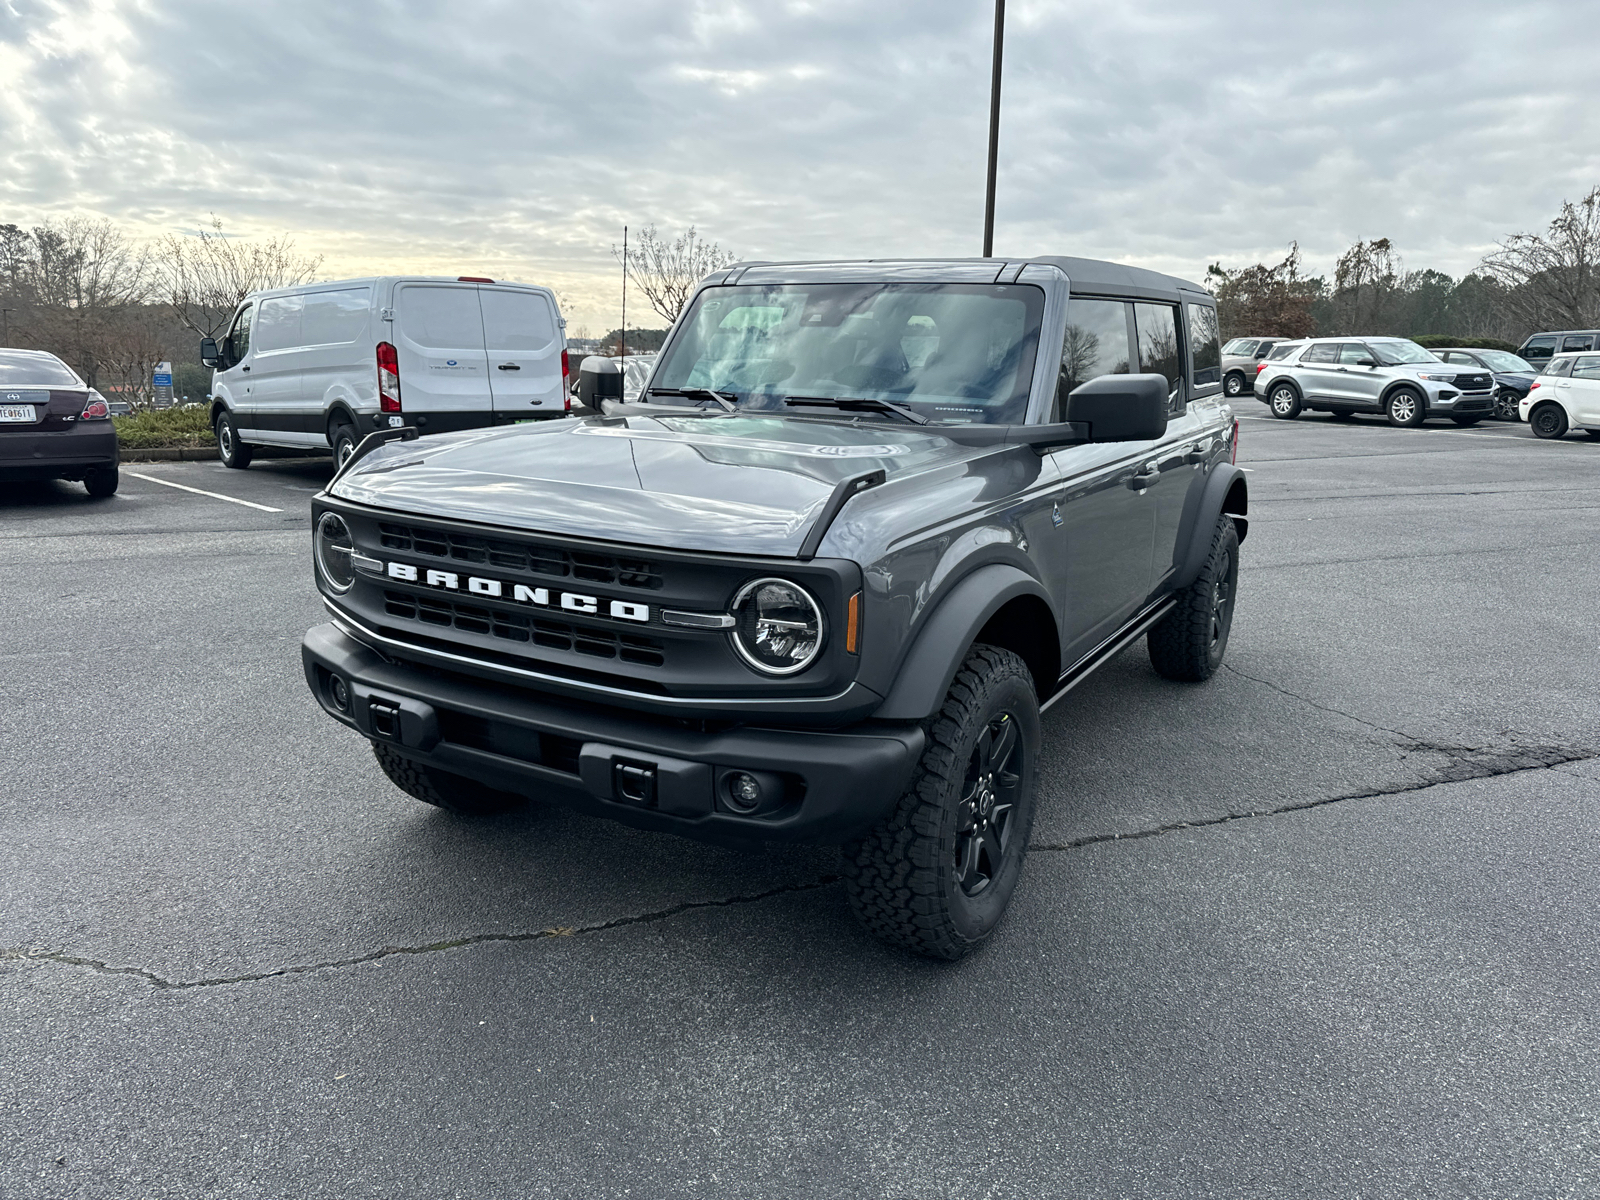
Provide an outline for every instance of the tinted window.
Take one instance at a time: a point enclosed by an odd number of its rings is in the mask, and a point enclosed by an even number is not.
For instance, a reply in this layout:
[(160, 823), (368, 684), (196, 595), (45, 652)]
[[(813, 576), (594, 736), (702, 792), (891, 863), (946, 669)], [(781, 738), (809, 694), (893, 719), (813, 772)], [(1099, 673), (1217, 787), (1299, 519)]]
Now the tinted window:
[(1270, 352), (1268, 356), (1268, 361), (1278, 361), (1286, 359), (1293, 355), (1300, 345), (1296, 343), (1277, 344)]
[(1124, 302), (1073, 298), (1069, 301), (1068, 319), (1057, 389), (1057, 412), (1063, 411), (1066, 396), (1076, 387), (1100, 375), (1129, 373), (1131, 360), (1128, 333), (1127, 306)]
[(423, 347), (439, 349), (482, 349), (484, 344), (481, 312), (476, 287), (427, 286), (408, 285), (401, 289), (399, 295), (399, 318), (404, 335)]
[(1569, 358), (1560, 358), (1552, 361), (1541, 370), (1541, 375), (1560, 377), (1568, 376), (1572, 367), (1573, 360)]
[(1600, 356), (1588, 355), (1577, 358), (1571, 372), (1571, 377), (1595, 380), (1600, 380)]
[(1219, 383), (1221, 379), (1221, 354), (1218, 346), (1219, 334), (1216, 310), (1212, 306), (1191, 303), (1187, 306), (1192, 352), (1193, 382), (1196, 387)]
[[(1139, 351), (1138, 356), (1141, 372), (1165, 375), (1168, 382), (1169, 392), (1180, 388), (1182, 376), (1175, 306), (1135, 303), (1134, 308)], [(1181, 409), (1183, 401), (1180, 393), (1174, 408)]]
[(302, 298), (298, 296), (268, 298), (261, 302), (254, 324), (254, 343), (258, 353), (284, 349), (300, 345)]
[(366, 329), (370, 308), (370, 288), (357, 288), (304, 295), (300, 344), (308, 346), (347, 344), (356, 341)]
[(1588, 335), (1582, 335), (1562, 338), (1561, 348), (1562, 352), (1581, 351), (1593, 348), (1593, 338)]
[(1556, 341), (1555, 337), (1537, 337), (1530, 339), (1521, 352), (1521, 356), (1531, 361), (1547, 359), (1553, 354)]
[(236, 315), (228, 337), (231, 349), (232, 363), (237, 364), (248, 354), (251, 336), (251, 320), (253, 313), (253, 306), (248, 305)]
[(485, 344), (490, 353), (498, 351), (539, 351), (545, 349), (556, 338), (556, 329), (550, 306), (545, 297), (537, 293), (485, 289), (478, 293), (483, 316)]
[(1262, 340), (1259, 344), (1255, 352), (1254, 357), (1258, 359), (1265, 359), (1275, 343), (1267, 340)]
[(1364, 344), (1356, 343), (1348, 343), (1338, 346), (1339, 356), (1338, 360), (1341, 365), (1351, 366), (1356, 365), (1362, 360), (1370, 360), (1374, 357), (1371, 352)]
[(0, 385), (11, 386), (32, 384), (45, 386), (78, 387), (82, 384), (75, 374), (60, 361), (51, 355), (15, 354), (0, 352)]
[(1301, 362), (1312, 363), (1332, 363), (1337, 361), (1339, 350), (1339, 345), (1335, 343), (1325, 343), (1311, 346), (1301, 358)]

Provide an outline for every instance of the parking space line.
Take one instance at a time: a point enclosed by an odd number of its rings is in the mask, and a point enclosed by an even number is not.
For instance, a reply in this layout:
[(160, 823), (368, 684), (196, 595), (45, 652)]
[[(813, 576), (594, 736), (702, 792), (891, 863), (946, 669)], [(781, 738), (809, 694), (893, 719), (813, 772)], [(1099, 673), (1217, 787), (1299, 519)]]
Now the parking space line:
[(269, 513), (280, 513), (285, 510), (188, 486), (136, 472), (124, 470), (123, 473), (146, 481), (208, 497), (249, 507)]
[[(1434, 428), (1425, 430), (1431, 436), (1441, 435), (1462, 436), (1481, 439), (1490, 438), (1502, 440), (1513, 440), (1531, 445), (1541, 440), (1528, 436), (1506, 435), (1460, 429), (1456, 430), (1446, 430)], [(1237, 419), (1246, 420), (1267, 421), (1283, 425), (1286, 430), (1294, 427), (1285, 422), (1281, 422), (1276, 418), (1235, 414)], [(1347, 430), (1362, 429), (1377, 431), (1387, 428), (1374, 425), (1353, 425), (1347, 424), (1339, 427)], [(1583, 445), (1575, 440), (1568, 442), (1564, 440), (1553, 444)]]

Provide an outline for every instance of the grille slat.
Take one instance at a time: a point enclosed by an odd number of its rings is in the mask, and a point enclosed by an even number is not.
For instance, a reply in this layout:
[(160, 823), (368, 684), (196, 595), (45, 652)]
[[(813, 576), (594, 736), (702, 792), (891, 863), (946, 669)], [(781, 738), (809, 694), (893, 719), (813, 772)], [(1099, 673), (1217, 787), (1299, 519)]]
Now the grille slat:
[(385, 522), (379, 525), (380, 539), (384, 548), (509, 571), (658, 591), (665, 583), (658, 567), (648, 561), (587, 552), (570, 551), (537, 543), (525, 544)]
[(654, 639), (548, 619), (503, 612), (434, 597), (389, 590), (384, 592), (385, 612), (391, 616), (512, 641), (529, 642), (540, 647), (622, 661), (633, 665), (659, 667), (665, 665), (665, 646)]

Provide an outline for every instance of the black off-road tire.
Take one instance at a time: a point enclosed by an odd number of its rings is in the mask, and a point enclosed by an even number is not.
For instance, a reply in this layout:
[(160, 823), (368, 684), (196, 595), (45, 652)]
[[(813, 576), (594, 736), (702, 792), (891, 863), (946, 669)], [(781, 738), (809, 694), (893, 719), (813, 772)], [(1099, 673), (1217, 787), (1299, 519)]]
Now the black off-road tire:
[(372, 747), (377, 760), (387, 777), (400, 789), (418, 800), (459, 815), (470, 816), (488, 815), (520, 807), (528, 802), (525, 797), (492, 789), (474, 781), (421, 763), (404, 755), (387, 743), (372, 741)]
[(348, 423), (341, 421), (331, 427), (328, 438), (333, 453), (335, 468), (342, 468), (360, 441), (355, 428)]
[(1273, 384), (1268, 393), (1268, 408), (1276, 418), (1287, 420), (1296, 418), (1302, 410), (1302, 399), (1297, 386), (1287, 381), (1280, 381)]
[(1536, 437), (1543, 439), (1560, 439), (1569, 431), (1569, 423), (1565, 411), (1560, 404), (1553, 402), (1546, 402), (1533, 409), (1530, 413), (1529, 424)]
[(1422, 426), (1426, 416), (1426, 400), (1420, 392), (1408, 387), (1396, 388), (1385, 401), (1385, 411), (1390, 424), (1398, 427), (1413, 428)]
[(220, 459), (227, 468), (246, 469), (252, 462), (254, 447), (240, 440), (231, 413), (224, 411), (217, 418), (215, 425)]
[(1147, 633), (1147, 647), (1153, 668), (1166, 679), (1182, 682), (1202, 682), (1210, 678), (1221, 665), (1229, 637), (1237, 590), (1239, 544), (1236, 527), (1231, 517), (1224, 515), (1217, 524), (1207, 561), (1193, 583), (1177, 596), (1177, 607)]
[(83, 481), (89, 496), (95, 498), (106, 498), (115, 494), (119, 484), (119, 469), (114, 463), (112, 466), (87, 472)]
[[(957, 960), (981, 945), (1000, 923), (1020, 876), (1034, 819), (1037, 761), (1041, 741), (1038, 702), (1030, 673), (1020, 656), (1008, 650), (982, 644), (974, 646), (957, 672), (940, 712), (927, 723), (928, 743), (911, 782), (892, 812), (865, 836), (842, 847), (843, 873), (852, 908), (866, 928), (883, 940), (932, 959)], [(1003, 841), (997, 868), (987, 851), (973, 851), (973, 868), (989, 862), (989, 875), (975, 869), (964, 876), (968, 883), (984, 879), (975, 894), (963, 886), (964, 868), (958, 859), (974, 840), (964, 830), (978, 810), (1000, 812), (999, 802), (984, 799), (981, 768), (976, 785), (972, 775), (986, 745), (1001, 745), (1008, 726), (1014, 730), (1014, 755), (990, 774), (998, 781), (990, 796), (1013, 796), (1004, 829), (994, 834)], [(998, 822), (984, 818), (971, 829), (998, 830)]]

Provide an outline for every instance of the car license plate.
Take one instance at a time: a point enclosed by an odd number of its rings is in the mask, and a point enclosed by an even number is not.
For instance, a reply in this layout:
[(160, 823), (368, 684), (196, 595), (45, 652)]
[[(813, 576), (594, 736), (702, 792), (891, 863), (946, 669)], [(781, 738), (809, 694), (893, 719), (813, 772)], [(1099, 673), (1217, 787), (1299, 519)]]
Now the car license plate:
[(37, 421), (36, 408), (32, 405), (0, 405), (0, 423), (33, 423)]

